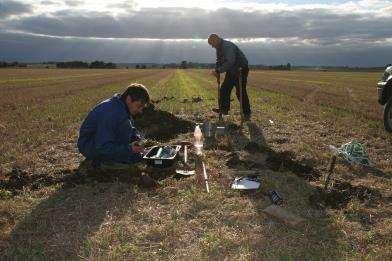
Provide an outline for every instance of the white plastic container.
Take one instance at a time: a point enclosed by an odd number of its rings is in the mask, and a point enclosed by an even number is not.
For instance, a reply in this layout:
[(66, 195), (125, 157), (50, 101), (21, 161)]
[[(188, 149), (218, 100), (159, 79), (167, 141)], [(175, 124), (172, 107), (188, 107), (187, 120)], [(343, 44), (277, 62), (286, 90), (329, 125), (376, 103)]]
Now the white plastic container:
[(196, 125), (194, 133), (194, 139), (195, 137), (194, 144), (196, 150), (196, 154), (198, 155), (202, 154), (203, 146), (203, 135), (199, 125)]

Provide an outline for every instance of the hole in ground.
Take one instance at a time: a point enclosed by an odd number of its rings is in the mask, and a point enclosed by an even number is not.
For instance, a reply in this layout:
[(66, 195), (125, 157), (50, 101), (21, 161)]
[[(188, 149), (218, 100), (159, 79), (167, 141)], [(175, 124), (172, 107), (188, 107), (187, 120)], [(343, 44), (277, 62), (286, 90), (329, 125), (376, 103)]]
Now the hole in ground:
[(311, 166), (307, 165), (303, 162), (294, 160), (295, 155), (292, 151), (277, 152), (270, 150), (268, 154), (267, 162), (267, 166), (273, 170), (278, 171), (282, 169), (286, 169), (292, 172), (298, 176), (306, 179), (310, 181), (317, 180), (320, 176), (317, 170), (316, 170)]

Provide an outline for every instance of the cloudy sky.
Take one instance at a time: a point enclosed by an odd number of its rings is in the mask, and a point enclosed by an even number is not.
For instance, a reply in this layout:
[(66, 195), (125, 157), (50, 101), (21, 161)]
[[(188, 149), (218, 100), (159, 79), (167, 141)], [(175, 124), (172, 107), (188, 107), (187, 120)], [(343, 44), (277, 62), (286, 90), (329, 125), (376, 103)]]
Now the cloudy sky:
[(207, 44), (206, 39), (210, 33), (216, 33), (235, 42), (245, 52), (251, 64), (278, 64), (290, 62), (296, 65), (336, 65), (359, 66), (381, 66), (392, 62), (392, 0), (365, 0), (361, 1), (325, 0), (217, 0), (213, 1), (203, 0), (108, 0), (0, 0), (0, 60), (38, 61), (59, 60), (89, 60), (100, 59), (116, 62), (177, 62), (183, 60), (199, 62), (213, 62), (215, 53)]

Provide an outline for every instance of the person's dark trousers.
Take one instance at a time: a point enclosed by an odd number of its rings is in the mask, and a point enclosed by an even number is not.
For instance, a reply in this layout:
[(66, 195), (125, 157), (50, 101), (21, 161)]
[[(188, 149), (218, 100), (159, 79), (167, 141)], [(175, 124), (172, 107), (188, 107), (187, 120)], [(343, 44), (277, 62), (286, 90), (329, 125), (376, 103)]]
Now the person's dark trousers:
[[(230, 111), (230, 95), (232, 90), (235, 85), (236, 89), (236, 96), (240, 102), (240, 97), (239, 76), (239, 72), (230, 72), (228, 71), (225, 76), (223, 83), (220, 89), (220, 108), (223, 113)], [(244, 116), (250, 116), (251, 112), (249, 100), (246, 88), (249, 69), (244, 67), (241, 71), (242, 84), (243, 94), (242, 92), (243, 102), (243, 112)]]

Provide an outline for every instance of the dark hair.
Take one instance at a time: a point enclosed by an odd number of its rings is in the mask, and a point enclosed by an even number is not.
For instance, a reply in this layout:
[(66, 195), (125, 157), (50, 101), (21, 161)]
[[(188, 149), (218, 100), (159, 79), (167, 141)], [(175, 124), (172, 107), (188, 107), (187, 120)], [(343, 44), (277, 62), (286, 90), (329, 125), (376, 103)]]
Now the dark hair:
[(130, 85), (129, 85), (125, 91), (121, 94), (121, 99), (125, 101), (126, 97), (129, 96), (132, 98), (132, 101), (141, 101), (147, 104), (150, 102), (149, 92), (148, 92), (147, 88), (143, 85), (138, 83), (134, 83)]

